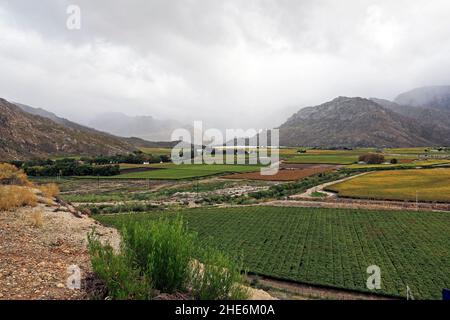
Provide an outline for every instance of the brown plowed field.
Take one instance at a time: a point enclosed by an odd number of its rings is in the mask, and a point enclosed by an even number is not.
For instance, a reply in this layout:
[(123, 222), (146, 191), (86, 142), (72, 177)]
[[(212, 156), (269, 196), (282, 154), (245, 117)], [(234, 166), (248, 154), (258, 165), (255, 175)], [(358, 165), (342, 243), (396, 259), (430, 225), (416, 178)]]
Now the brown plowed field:
[(277, 174), (273, 175), (262, 175), (258, 172), (235, 174), (222, 177), (222, 178), (231, 179), (259, 180), (272, 181), (293, 181), (297, 180), (319, 173), (335, 170), (338, 167), (334, 166), (330, 166), (318, 165), (319, 166), (308, 167), (301, 169), (294, 169), (280, 168)]

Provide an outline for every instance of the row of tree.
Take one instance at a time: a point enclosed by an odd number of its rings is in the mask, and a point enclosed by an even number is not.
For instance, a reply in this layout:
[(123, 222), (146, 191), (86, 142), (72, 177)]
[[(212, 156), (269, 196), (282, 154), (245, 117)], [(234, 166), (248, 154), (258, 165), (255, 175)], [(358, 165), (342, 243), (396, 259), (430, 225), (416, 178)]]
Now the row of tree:
[(169, 155), (156, 155), (146, 154), (140, 151), (136, 151), (129, 154), (121, 154), (110, 156), (101, 155), (92, 157), (83, 157), (79, 159), (70, 158), (56, 159), (34, 159), (23, 161), (11, 161), (10, 163), (18, 168), (22, 169), (30, 176), (110, 176), (120, 174), (119, 163), (136, 164), (170, 162), (171, 160)]
[(122, 154), (110, 156), (103, 156), (103, 155), (92, 157), (82, 157), (80, 160), (88, 164), (94, 164), (99, 165), (124, 163), (131, 164), (156, 163), (165, 162), (170, 162), (171, 160), (169, 155), (156, 155), (146, 154), (140, 151), (136, 151), (129, 154)]
[(119, 165), (100, 165), (100, 166), (85, 164), (75, 164), (67, 165), (63, 166), (54, 164), (55, 165), (37, 166), (27, 167), (23, 168), (26, 174), (30, 176), (41, 176), (45, 177), (54, 176), (111, 176), (120, 174), (120, 169)]
[(119, 165), (95, 165), (71, 158), (66, 158), (57, 160), (47, 159), (36, 159), (24, 161), (13, 161), (10, 163), (21, 169), (29, 176), (111, 176), (120, 174), (120, 170)]

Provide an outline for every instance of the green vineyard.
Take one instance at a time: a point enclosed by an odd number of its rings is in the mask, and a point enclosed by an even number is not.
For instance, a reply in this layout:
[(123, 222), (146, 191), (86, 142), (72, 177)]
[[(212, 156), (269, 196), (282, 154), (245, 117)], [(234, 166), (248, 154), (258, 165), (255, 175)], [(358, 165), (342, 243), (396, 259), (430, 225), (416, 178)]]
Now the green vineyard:
[(416, 299), (439, 299), (443, 288), (450, 286), (450, 215), (446, 213), (428, 212), (413, 212), (331, 209), (259, 207), (243, 207), (241, 208), (204, 208), (172, 212), (110, 216), (97, 216), (102, 223), (120, 226), (132, 220), (151, 219), (164, 215), (174, 216), (178, 213), (182, 213), (190, 229), (197, 231), (202, 241), (206, 241), (236, 256), (243, 255), (246, 266), (250, 272), (301, 282), (369, 292), (365, 283), (370, 275), (366, 272), (370, 264), (381, 267), (381, 289), (370, 292), (405, 297), (407, 285)]

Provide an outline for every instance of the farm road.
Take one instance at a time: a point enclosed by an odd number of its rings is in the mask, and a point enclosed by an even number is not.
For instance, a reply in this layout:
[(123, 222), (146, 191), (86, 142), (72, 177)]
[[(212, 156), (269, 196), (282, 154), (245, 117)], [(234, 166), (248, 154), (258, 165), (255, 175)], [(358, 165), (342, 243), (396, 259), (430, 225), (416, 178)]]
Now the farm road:
[(323, 189), (328, 186), (350, 180), (355, 178), (369, 173), (370, 172), (365, 172), (360, 174), (342, 179), (340, 180), (329, 182), (307, 189), (304, 193), (291, 196), (290, 195), (290, 199), (298, 199), (311, 198), (318, 199), (316, 198), (311, 195), (315, 192), (319, 192), (327, 195), (327, 197), (336, 197), (336, 194), (331, 192), (325, 191)]

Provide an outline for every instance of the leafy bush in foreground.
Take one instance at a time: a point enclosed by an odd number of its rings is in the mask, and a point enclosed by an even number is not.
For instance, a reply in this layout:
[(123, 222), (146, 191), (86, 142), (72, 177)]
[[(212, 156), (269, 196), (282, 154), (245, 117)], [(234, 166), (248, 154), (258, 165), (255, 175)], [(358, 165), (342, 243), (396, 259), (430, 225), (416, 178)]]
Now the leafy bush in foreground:
[(91, 234), (88, 239), (89, 241), (89, 249), (93, 270), (97, 276), (105, 282), (109, 296), (115, 299), (122, 300), (130, 299), (141, 300), (151, 298), (152, 293), (151, 288), (151, 282), (132, 265), (132, 260), (128, 254), (126, 248), (123, 248), (124, 252), (120, 254), (115, 254), (113, 248), (108, 245), (102, 245), (96, 237)]
[(174, 221), (159, 220), (151, 223), (136, 223), (126, 226), (124, 230), (124, 240), (136, 263), (147, 276), (153, 280), (155, 288), (162, 291), (171, 293), (177, 290), (185, 290), (187, 285), (188, 276), (192, 252), (195, 250), (194, 246), (195, 234), (189, 233), (186, 230), (182, 220), (179, 218)]
[(196, 234), (188, 232), (182, 219), (178, 217), (174, 220), (160, 219), (156, 221), (136, 222), (128, 222), (122, 226), (123, 242), (120, 253), (115, 254), (109, 245), (103, 245), (93, 236), (89, 236), (89, 247), (93, 269), (97, 276), (104, 281), (107, 287), (109, 296), (114, 299), (150, 299), (154, 294), (153, 289), (168, 293), (179, 292), (188, 292), (198, 299), (243, 299), (249, 295), (242, 285), (244, 278), (241, 274), (241, 265), (236, 263), (224, 254), (212, 248), (204, 248), (200, 249)]

